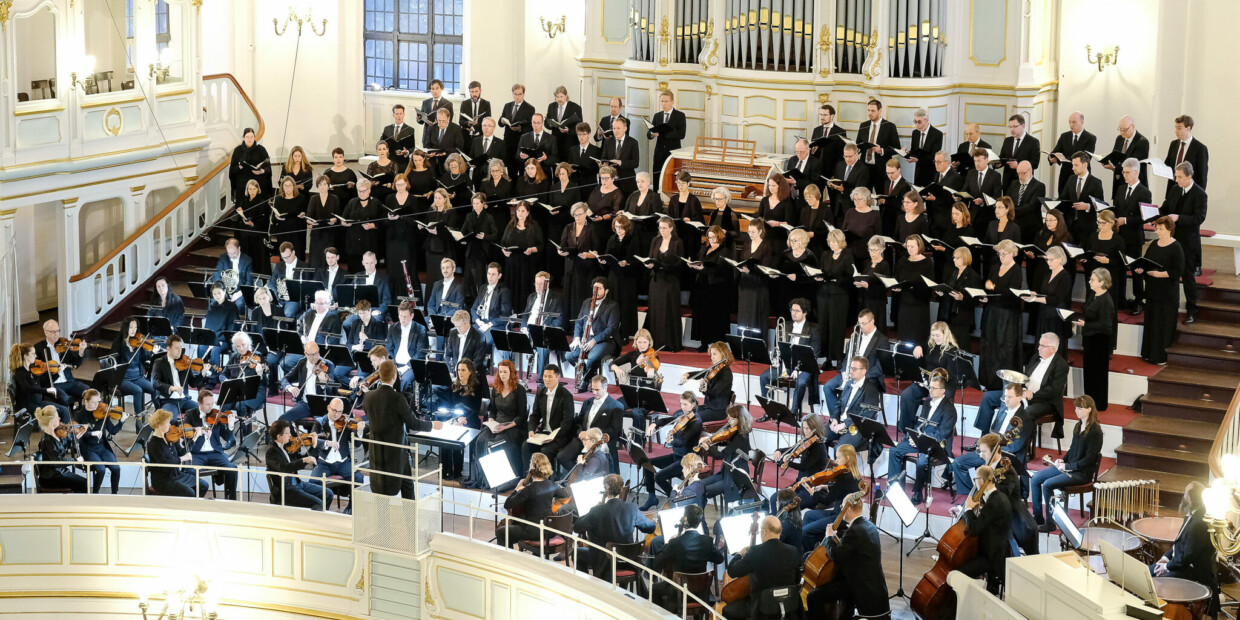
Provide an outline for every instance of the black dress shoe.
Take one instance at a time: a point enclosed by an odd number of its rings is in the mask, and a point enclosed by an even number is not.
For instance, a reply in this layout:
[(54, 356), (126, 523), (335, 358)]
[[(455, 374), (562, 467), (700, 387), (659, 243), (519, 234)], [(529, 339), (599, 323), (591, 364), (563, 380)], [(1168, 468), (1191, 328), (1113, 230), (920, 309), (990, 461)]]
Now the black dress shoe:
[(772, 420), (773, 419), (766, 415), (761, 416), (756, 422), (761, 423), (768, 422)]
[(1185, 324), (1193, 324), (1197, 321), (1195, 313), (1188, 313), (1185, 320)]
[(1143, 304), (1138, 303), (1134, 305), (1129, 313), (1133, 316), (1140, 316), (1143, 312)]
[(1200, 267), (1196, 267), (1194, 271), (1195, 278), (1196, 277), (1201, 277), (1202, 275), (1202, 268)]
[(1038, 526), (1038, 531), (1042, 533), (1049, 533), (1053, 532), (1058, 528), (1054, 522), (1049, 522)]
[(914, 506), (919, 506), (924, 503), (924, 495), (920, 492), (914, 492), (911, 498), (911, 501)]

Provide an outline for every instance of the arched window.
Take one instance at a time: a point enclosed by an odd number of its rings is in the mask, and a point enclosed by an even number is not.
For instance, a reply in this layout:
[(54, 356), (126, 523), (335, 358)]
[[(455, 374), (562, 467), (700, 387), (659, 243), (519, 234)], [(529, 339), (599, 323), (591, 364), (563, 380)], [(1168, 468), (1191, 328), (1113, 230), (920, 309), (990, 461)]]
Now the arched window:
[(364, 60), (366, 88), (428, 91), (430, 80), (438, 78), (443, 81), (447, 91), (460, 92), (460, 68), (463, 58), (463, 18), (464, 0), (365, 0), (364, 17)]

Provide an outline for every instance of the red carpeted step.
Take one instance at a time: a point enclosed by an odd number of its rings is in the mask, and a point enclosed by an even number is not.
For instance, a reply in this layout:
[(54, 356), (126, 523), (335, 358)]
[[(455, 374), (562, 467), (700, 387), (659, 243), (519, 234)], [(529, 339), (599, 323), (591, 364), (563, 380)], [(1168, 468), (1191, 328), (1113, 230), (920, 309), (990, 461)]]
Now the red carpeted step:
[[(1155, 364), (1147, 363), (1138, 357), (1119, 355), (1112, 355), (1109, 365), (1109, 371), (1115, 373), (1140, 375), (1148, 378), (1157, 373), (1162, 367)], [(1072, 367), (1083, 367), (1083, 351), (1069, 350), (1067, 358)]]

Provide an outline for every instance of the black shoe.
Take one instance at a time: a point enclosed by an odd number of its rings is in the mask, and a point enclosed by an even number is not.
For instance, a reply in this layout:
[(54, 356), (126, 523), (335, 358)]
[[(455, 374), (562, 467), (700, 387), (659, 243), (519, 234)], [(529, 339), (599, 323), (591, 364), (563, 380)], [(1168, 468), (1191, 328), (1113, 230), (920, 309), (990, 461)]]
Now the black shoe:
[(919, 506), (924, 503), (924, 497), (922, 492), (917, 492), (915, 491), (911, 498), (911, 501), (914, 506)]
[(768, 422), (772, 420), (773, 419), (766, 415), (761, 416), (756, 422), (761, 423)]
[(1134, 305), (1129, 313), (1133, 316), (1140, 316), (1143, 312), (1143, 304), (1138, 303)]
[(1201, 277), (1203, 272), (1201, 267), (1196, 267), (1194, 273), (1195, 277)]
[(1035, 522), (1038, 526), (1042, 526), (1045, 522), (1044, 518), (1040, 515), (1035, 514), (1034, 516), (1034, 520)]
[(639, 508), (640, 511), (645, 512), (651, 510), (658, 505), (658, 501), (656, 496), (651, 495), (647, 501)]
[(1049, 522), (1038, 526), (1038, 531), (1042, 533), (1049, 533), (1053, 532), (1058, 528), (1054, 522)]
[(1193, 324), (1197, 321), (1195, 313), (1188, 313), (1185, 320), (1185, 324)]

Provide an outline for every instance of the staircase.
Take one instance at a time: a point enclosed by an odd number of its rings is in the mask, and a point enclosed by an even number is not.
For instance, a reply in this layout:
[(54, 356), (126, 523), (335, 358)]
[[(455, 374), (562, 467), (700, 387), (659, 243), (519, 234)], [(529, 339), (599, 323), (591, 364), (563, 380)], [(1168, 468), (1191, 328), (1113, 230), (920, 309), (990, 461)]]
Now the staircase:
[[(185, 282), (202, 282), (205, 276), (213, 273), (219, 256), (224, 253), (223, 237), (209, 241), (198, 239), (174, 261), (157, 272), (151, 279), (160, 276), (167, 277), (172, 286), (174, 292), (181, 296), (185, 309), (185, 319), (187, 323), (200, 324), (199, 319), (205, 315), (208, 302), (206, 298), (195, 296)], [(133, 299), (127, 299), (119, 304), (108, 314), (94, 334), (94, 338), (102, 342), (111, 342), (117, 335), (122, 321), (129, 316), (146, 314), (149, 307), (147, 295), (139, 295)]]
[(1141, 414), (1123, 429), (1123, 443), (1116, 449), (1117, 465), (1098, 478), (1100, 482), (1156, 478), (1160, 483), (1160, 503), (1165, 512), (1177, 510), (1185, 485), (1195, 480), (1208, 484), (1210, 473), (1210, 452), (1240, 384), (1240, 282), (1217, 282), (1212, 286), (1199, 288), (1198, 320), (1193, 324), (1181, 324), (1175, 341), (1168, 350), (1168, 364), (1150, 379)]

